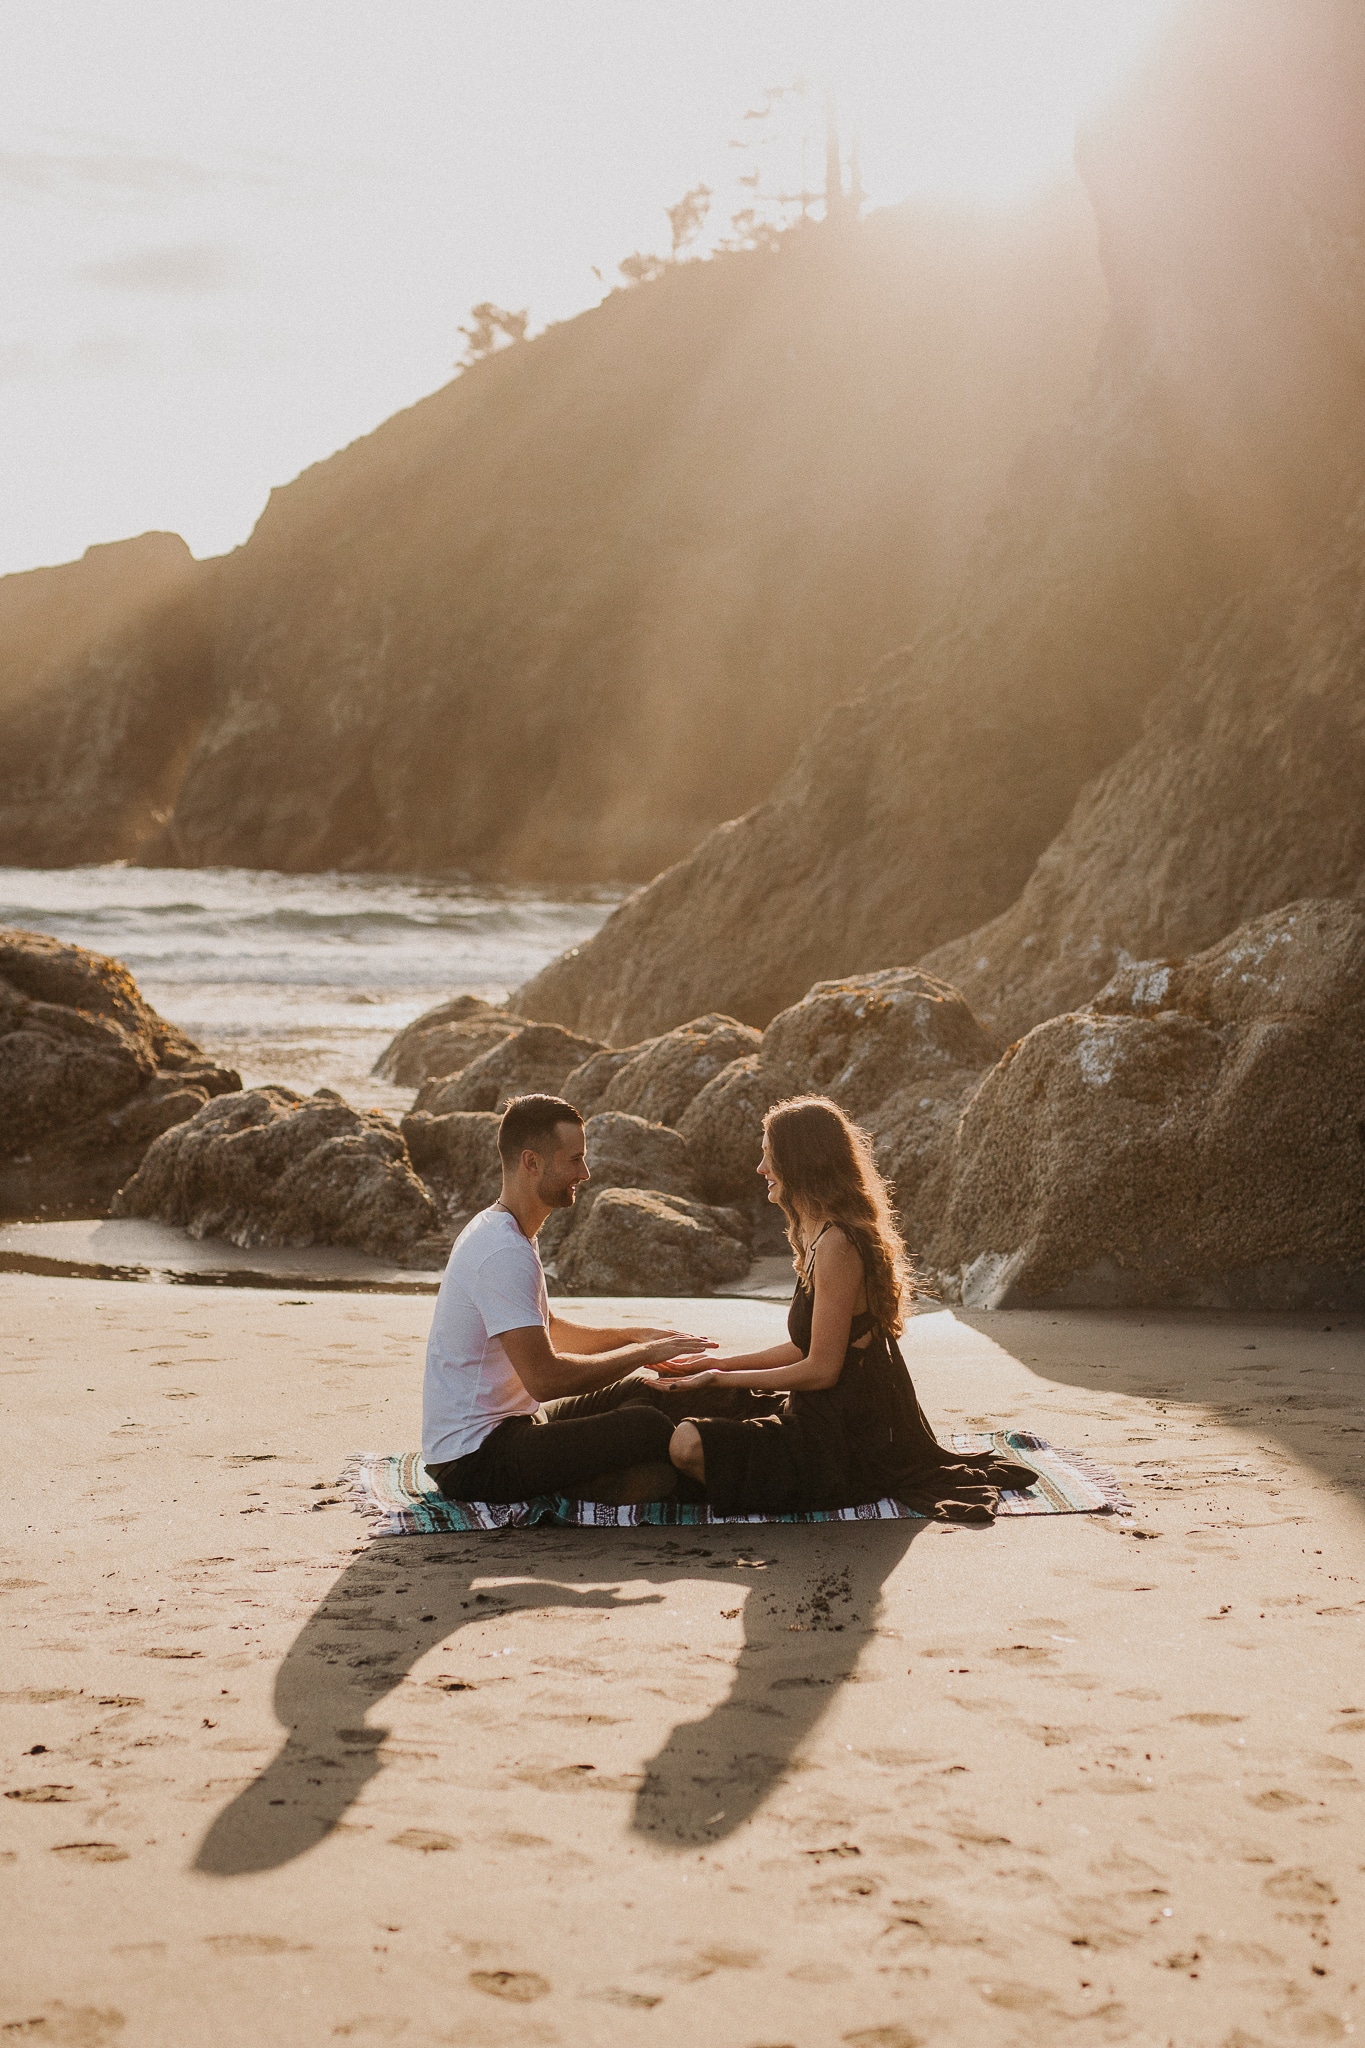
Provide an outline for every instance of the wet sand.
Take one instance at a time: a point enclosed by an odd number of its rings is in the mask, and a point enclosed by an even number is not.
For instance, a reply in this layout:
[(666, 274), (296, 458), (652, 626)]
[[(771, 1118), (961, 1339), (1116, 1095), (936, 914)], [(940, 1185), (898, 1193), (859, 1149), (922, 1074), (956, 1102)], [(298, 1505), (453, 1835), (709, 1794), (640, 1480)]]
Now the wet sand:
[[(426, 1300), (132, 1284), (0, 1276), (0, 1347), (12, 1457), (3, 1564), (8, 1646), (0, 1695), (5, 1897), (0, 2040), (153, 2048), (215, 2043), (703, 2044), (716, 2048), (1133, 2042), (1215, 2048), (1344, 2040), (1365, 2010), (1365, 1659), (1365, 1327), (1359, 1319), (1063, 1313), (917, 1316), (906, 1348), (930, 1414), (944, 1426), (1023, 1423), (1116, 1469), (1136, 1504), (1135, 1518), (1034, 1517), (979, 1531), (915, 1524), (709, 1531), (567, 1531), (376, 1542), (329, 1485), (349, 1450), (415, 1443)], [(783, 1319), (780, 1307), (718, 1301), (682, 1312), (717, 1332)]]

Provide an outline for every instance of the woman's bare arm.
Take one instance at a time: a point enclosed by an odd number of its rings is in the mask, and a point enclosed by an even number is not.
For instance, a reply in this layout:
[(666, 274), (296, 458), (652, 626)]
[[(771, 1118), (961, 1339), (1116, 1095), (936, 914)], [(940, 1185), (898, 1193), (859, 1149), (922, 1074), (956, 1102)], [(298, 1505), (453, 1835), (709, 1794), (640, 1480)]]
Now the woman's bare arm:
[(755, 1391), (817, 1391), (836, 1385), (847, 1353), (852, 1320), (865, 1279), (859, 1253), (837, 1226), (822, 1235), (813, 1259), (814, 1303), (810, 1352), (803, 1357), (794, 1345), (775, 1346), (772, 1352), (718, 1360), (704, 1372), (681, 1379), (683, 1385), (715, 1384), (735, 1379)]

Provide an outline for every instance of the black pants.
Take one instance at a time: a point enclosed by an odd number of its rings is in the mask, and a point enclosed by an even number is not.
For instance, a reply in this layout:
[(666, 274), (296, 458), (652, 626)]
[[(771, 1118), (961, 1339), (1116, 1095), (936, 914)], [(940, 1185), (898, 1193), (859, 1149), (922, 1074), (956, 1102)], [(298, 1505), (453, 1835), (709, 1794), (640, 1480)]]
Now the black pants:
[(653, 1383), (627, 1379), (589, 1394), (569, 1396), (544, 1404), (535, 1415), (513, 1417), (496, 1426), (475, 1451), (459, 1459), (428, 1467), (441, 1493), (448, 1498), (502, 1503), (522, 1501), (538, 1495), (572, 1493), (588, 1480), (625, 1467), (668, 1460), (668, 1444), (676, 1423), (653, 1392)]

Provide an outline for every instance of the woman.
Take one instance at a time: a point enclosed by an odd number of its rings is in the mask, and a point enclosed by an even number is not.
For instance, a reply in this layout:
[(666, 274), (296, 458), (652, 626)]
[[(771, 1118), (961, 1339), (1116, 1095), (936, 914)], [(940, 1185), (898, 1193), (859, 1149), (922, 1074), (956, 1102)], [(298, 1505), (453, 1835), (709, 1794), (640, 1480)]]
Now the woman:
[(888, 1496), (933, 1517), (989, 1522), (1003, 1489), (1026, 1489), (1036, 1476), (1031, 1469), (993, 1457), (956, 1454), (939, 1445), (920, 1408), (897, 1342), (908, 1275), (905, 1252), (867, 1136), (824, 1097), (801, 1097), (778, 1104), (765, 1118), (761, 1172), (771, 1201), (784, 1211), (798, 1282), (788, 1321), (789, 1342), (761, 1352), (717, 1360), (698, 1373), (694, 1361), (676, 1360), (657, 1369), (668, 1387), (749, 1389), (755, 1398), (717, 1416), (683, 1420), (673, 1432), (669, 1455), (679, 1472), (705, 1484), (708, 1503), (721, 1513), (774, 1513), (853, 1506)]

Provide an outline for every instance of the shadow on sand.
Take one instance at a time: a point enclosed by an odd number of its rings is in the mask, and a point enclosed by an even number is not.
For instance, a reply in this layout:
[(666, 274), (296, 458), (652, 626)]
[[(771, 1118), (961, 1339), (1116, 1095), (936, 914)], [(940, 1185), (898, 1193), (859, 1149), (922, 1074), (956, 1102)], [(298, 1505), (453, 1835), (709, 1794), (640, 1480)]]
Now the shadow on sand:
[[(689, 1848), (723, 1839), (756, 1811), (790, 1771), (801, 1745), (845, 1684), (858, 1682), (860, 1653), (878, 1626), (883, 1585), (928, 1523), (890, 1522), (724, 1530), (516, 1531), (480, 1537), (387, 1539), (373, 1544), (342, 1573), (289, 1649), (277, 1676), (274, 1707), (287, 1736), (276, 1758), (213, 1822), (196, 1858), (199, 1870), (224, 1877), (279, 1867), (315, 1846), (339, 1825), (364, 1786), (382, 1769), (387, 1728), (367, 1717), (429, 1651), (456, 1642), (465, 1624), (526, 1610), (618, 1613), (663, 1603), (675, 1584), (710, 1579), (734, 1588), (746, 1631), (726, 1697), (696, 1719), (682, 1719), (633, 1779), (633, 1829), (660, 1848)], [(1358, 1316), (1245, 1317), (1229, 1312), (1031, 1312), (964, 1315), (956, 1315), (1047, 1384), (1141, 1397), (1155, 1406), (1197, 1404), (1260, 1440), (1271, 1438), (1347, 1492), (1365, 1492), (1360, 1447), (1365, 1426), (1365, 1320)], [(1148, 1493), (1208, 1495), (1206, 1478), (1188, 1459), (1163, 1463), (1155, 1435), (1140, 1456)], [(657, 1690), (632, 1703), (623, 1677), (617, 1705), (646, 1722), (658, 1715)], [(1281, 1519), (1273, 1487), (1267, 1489), (1263, 1514)], [(511, 1582), (476, 1591), (489, 1578)]]
[[(877, 1627), (884, 1584), (926, 1522), (889, 1522), (722, 1530), (518, 1531), (485, 1536), (379, 1540), (343, 1571), (288, 1650), (276, 1678), (274, 1706), (287, 1737), (277, 1755), (211, 1824), (196, 1859), (197, 1870), (224, 1877), (275, 1869), (313, 1848), (336, 1828), (368, 1782), (382, 1769), (388, 1728), (367, 1717), (429, 1651), (454, 1642), (465, 1625), (527, 1610), (620, 1613), (664, 1603), (669, 1586), (702, 1579), (734, 1587), (746, 1630), (727, 1696), (698, 1719), (679, 1722), (642, 1770), (631, 1825), (659, 1847), (681, 1849), (722, 1839), (745, 1822), (787, 1775), (796, 1752), (846, 1682), (856, 1682), (860, 1654)], [(654, 1693), (639, 1702), (641, 1720), (658, 1716)], [(476, 1593), (489, 1578), (510, 1581)]]
[[(1365, 1499), (1365, 1316), (1352, 1312), (1243, 1312), (1218, 1309), (955, 1311), (953, 1319), (988, 1340), (1043, 1383), (1150, 1401), (1154, 1422), (1174, 1409), (1193, 1406), (1257, 1440), (1269, 1440), (1346, 1492)], [(1158, 1493), (1206, 1495), (1207, 1481), (1186, 1459), (1170, 1469), (1154, 1454), (1134, 1461), (1164, 1471)], [(1065, 1441), (1065, 1423), (1056, 1422), (1051, 1433)]]

